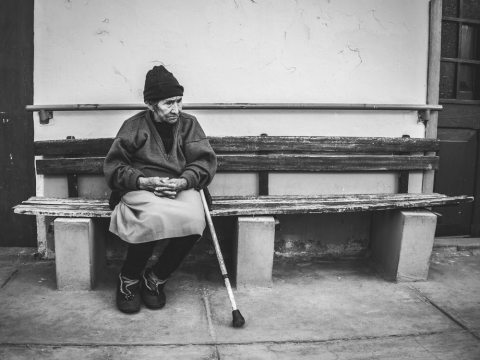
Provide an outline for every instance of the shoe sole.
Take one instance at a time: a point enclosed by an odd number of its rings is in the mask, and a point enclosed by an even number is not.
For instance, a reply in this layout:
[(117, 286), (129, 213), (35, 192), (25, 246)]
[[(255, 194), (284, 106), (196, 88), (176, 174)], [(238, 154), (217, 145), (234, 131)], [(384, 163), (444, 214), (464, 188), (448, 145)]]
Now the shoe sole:
[(117, 309), (121, 312), (127, 314), (134, 314), (140, 312), (140, 309), (136, 310), (125, 310)]
[(165, 308), (166, 303), (162, 304), (158, 307), (154, 306), (150, 306), (145, 303), (145, 301), (143, 301), (144, 304), (148, 309), (153, 310), (158, 310), (163, 308), (164, 306)]
[(161, 309), (166, 306), (166, 302), (163, 303), (158, 306), (153, 306), (147, 303), (144, 298), (143, 294), (141, 292), (141, 299), (143, 303), (147, 308), (151, 310), (156, 310)]

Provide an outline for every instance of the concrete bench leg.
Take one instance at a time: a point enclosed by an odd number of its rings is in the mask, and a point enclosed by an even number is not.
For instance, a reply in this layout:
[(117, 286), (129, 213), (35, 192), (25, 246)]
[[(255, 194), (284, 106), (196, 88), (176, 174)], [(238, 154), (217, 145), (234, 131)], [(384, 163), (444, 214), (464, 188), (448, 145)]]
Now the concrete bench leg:
[(385, 211), (376, 211), (374, 214), (371, 244), (372, 256), (378, 271), (388, 279), (396, 281), (426, 281), (428, 273), (430, 257), (432, 251), (435, 231), (437, 220), (436, 215), (426, 210), (389, 210)]
[(105, 250), (103, 236), (100, 236), (100, 226), (93, 219), (83, 218), (56, 218), (54, 224), (56, 270), (57, 286), (59, 290), (91, 290), (95, 285), (100, 271), (105, 265)]
[(237, 225), (237, 239), (234, 250), (235, 267), (236, 273), (236, 283), (237, 287), (255, 286), (268, 287), (272, 287), (272, 271), (274, 251), (275, 221), (272, 216), (260, 216), (256, 217), (239, 217)]

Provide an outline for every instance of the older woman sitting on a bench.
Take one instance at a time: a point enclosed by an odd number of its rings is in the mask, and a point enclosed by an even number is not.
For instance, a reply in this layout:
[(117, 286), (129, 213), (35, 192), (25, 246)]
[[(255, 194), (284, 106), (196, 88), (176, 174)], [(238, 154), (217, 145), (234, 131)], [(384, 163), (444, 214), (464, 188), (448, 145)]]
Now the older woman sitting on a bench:
[[(172, 74), (162, 66), (156, 66), (146, 74), (144, 100), (149, 108), (124, 121), (105, 160), (104, 171), (109, 188), (120, 193), (121, 200), (112, 213), (110, 231), (129, 243), (127, 256), (118, 279), (116, 300), (119, 310), (127, 314), (140, 311), (141, 299), (148, 308), (159, 309), (165, 305), (166, 299), (163, 289), (168, 278), (178, 267), (201, 236), (206, 225), (199, 189), (205, 187), (211, 182), (216, 170), (216, 157), (201, 127), (194, 116), (182, 112), (183, 88)], [(150, 268), (145, 268), (158, 240), (170, 240), (157, 262)]]

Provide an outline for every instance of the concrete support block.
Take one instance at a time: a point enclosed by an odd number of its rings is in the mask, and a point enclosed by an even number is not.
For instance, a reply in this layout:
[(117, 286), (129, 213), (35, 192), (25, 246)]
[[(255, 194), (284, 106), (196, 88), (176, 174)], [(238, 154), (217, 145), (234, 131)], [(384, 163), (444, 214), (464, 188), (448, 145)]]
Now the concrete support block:
[(396, 281), (425, 281), (427, 278), (430, 258), (432, 250), (437, 219), (437, 216), (426, 210), (388, 210), (374, 212), (371, 244), (372, 256), (378, 271), (388, 279)]
[(80, 218), (58, 218), (54, 221), (55, 243), (56, 267), (57, 286), (59, 290), (92, 290), (96, 284), (100, 271), (105, 265), (105, 248), (103, 236), (100, 236), (101, 228), (94, 219)]
[(255, 286), (268, 287), (272, 287), (272, 273), (274, 250), (275, 220), (272, 216), (260, 216), (258, 217), (239, 217), (237, 224), (237, 240), (234, 248), (235, 254), (234, 253), (236, 276), (236, 283), (237, 287)]

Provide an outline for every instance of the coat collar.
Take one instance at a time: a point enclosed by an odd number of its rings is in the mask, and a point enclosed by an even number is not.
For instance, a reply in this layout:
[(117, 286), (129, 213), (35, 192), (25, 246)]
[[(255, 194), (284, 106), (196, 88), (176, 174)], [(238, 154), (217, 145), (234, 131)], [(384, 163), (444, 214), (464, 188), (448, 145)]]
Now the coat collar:
[(180, 122), (183, 117), (181, 111), (180, 113), (178, 121), (174, 124), (173, 129), (173, 142), (171, 150), (169, 154), (167, 154), (162, 140), (156, 129), (154, 125), (153, 113), (150, 111), (148, 109), (145, 117), (151, 133), (162, 153), (168, 160), (171, 155), (175, 150), (177, 146), (178, 131)]

